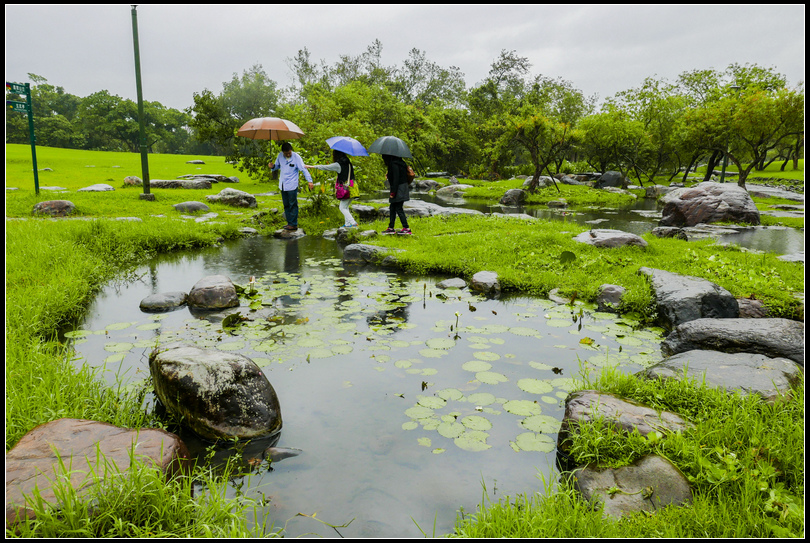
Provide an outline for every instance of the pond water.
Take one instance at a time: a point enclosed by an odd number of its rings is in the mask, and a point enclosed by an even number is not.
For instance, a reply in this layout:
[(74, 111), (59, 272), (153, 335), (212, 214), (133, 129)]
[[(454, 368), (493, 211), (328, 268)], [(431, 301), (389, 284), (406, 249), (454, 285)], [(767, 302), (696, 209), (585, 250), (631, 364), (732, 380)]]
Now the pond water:
[[(660, 335), (658, 330), (640, 329), (633, 322), (581, 306), (556, 305), (548, 300), (517, 296), (488, 301), (463, 291), (435, 287), (444, 278), (408, 276), (378, 268), (345, 268), (341, 250), (335, 242), (314, 236), (291, 241), (255, 237), (229, 243), (220, 248), (163, 256), (142, 266), (135, 281), (107, 285), (97, 296), (79, 330), (69, 333), (79, 354), (108, 382), (135, 386), (149, 376), (148, 357), (155, 345), (181, 340), (206, 348), (243, 353), (262, 367), (279, 396), (284, 425), (277, 446), (302, 450), (298, 456), (255, 466), (250, 477), (235, 480), (230, 492), (266, 499), (268, 517), (286, 536), (361, 537), (417, 537), (451, 532), (459, 510), (472, 514), (480, 503), (522, 493), (544, 492), (543, 480), (555, 481), (555, 442), (572, 378), (614, 364), (631, 373), (660, 360)], [(139, 302), (149, 294), (188, 290), (202, 277), (220, 273), (245, 286), (254, 275), (259, 297), (244, 301), (238, 312), (250, 319), (235, 329), (224, 329), (218, 319), (184, 309), (158, 315), (140, 312)], [(544, 218), (590, 224), (642, 234), (654, 228), (655, 203), (642, 202), (627, 210), (562, 213), (538, 207), (515, 210)], [(757, 229), (735, 237), (753, 248), (787, 253), (803, 251), (803, 232)], [(260, 441), (243, 450), (246, 462), (268, 445)]]
[[(577, 306), (559, 306), (547, 300), (520, 297), (486, 300), (455, 289), (441, 290), (435, 284), (443, 278), (405, 276), (376, 268), (348, 270), (341, 265), (341, 251), (333, 241), (307, 237), (292, 242), (256, 237), (227, 244), (224, 248), (164, 256), (142, 267), (140, 280), (106, 287), (96, 298), (80, 331), (72, 333), (78, 352), (93, 366), (103, 366), (103, 379), (134, 384), (148, 376), (148, 354), (156, 344), (184, 339), (202, 347), (243, 353), (262, 367), (279, 395), (284, 425), (277, 446), (301, 449), (301, 455), (258, 467), (250, 477), (236, 483), (246, 495), (268, 498), (270, 519), (289, 536), (315, 534), (326, 537), (410, 537), (451, 532), (459, 508), (472, 513), (485, 496), (495, 501), (507, 495), (544, 491), (539, 475), (553, 481), (556, 435), (572, 377), (616, 363), (633, 372), (660, 359), (660, 335), (650, 330), (634, 331), (632, 322)], [(190, 289), (200, 277), (224, 273), (243, 286), (255, 275), (262, 307), (253, 314), (245, 301), (239, 312), (254, 319), (232, 332), (185, 309), (156, 315), (139, 311), (139, 300), (153, 293)]]

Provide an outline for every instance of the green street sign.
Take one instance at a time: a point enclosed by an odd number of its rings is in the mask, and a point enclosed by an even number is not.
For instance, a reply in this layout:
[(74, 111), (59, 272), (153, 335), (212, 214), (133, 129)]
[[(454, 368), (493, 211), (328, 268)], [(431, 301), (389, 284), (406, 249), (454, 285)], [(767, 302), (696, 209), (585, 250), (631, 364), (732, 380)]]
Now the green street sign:
[(26, 113), (30, 111), (26, 102), (7, 101), (7, 107), (13, 111)]
[(6, 82), (6, 87), (8, 91), (18, 94), (28, 94), (28, 90), (27, 90), (25, 85), (23, 84), (14, 83)]

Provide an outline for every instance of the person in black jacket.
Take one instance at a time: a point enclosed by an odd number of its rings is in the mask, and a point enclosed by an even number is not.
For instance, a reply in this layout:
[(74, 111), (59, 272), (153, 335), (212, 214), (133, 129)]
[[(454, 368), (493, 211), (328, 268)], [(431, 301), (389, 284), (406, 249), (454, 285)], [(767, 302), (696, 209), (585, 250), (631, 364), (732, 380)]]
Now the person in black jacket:
[[(383, 234), (393, 234), (393, 233), (410, 235), (412, 233), (408, 225), (407, 218), (403, 208), (404, 202), (409, 200), (409, 187), (407, 175), (407, 166), (402, 158), (383, 154), (382, 158), (388, 169), (387, 178), (390, 186), (389, 203), (389, 226), (387, 230), (383, 231)], [(394, 227), (397, 215), (403, 227), (402, 229), (397, 231)]]

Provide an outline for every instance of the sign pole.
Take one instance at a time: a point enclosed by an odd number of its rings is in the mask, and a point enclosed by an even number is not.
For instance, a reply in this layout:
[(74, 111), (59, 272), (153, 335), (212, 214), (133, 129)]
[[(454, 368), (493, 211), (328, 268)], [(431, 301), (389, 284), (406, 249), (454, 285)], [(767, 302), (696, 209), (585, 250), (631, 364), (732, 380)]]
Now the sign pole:
[(27, 113), (29, 128), (29, 137), (32, 153), (32, 158), (35, 187), (35, 194), (39, 196), (39, 191), (38, 170), (36, 154), (36, 139), (34, 129), (33, 111), (30, 84), (26, 82), (24, 85), (6, 82), (6, 88), (12, 92), (18, 94), (26, 94), (26, 102), (20, 102), (7, 100), (7, 106), (14, 111)]
[(155, 197), (150, 191), (150, 185), (146, 138), (144, 113), (142, 93), (140, 65), (139, 51), (139, 47), (136, 5), (132, 5), (132, 18), (134, 51), (137, 93), (139, 120), (139, 127), (140, 149), (143, 180), (143, 193), (139, 199), (154, 201)]

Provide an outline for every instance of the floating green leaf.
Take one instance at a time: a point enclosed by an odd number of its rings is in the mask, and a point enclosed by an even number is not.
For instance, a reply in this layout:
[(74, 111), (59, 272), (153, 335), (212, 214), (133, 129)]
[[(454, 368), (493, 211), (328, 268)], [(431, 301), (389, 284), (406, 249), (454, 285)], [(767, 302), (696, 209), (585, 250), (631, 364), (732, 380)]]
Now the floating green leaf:
[(495, 402), (496, 398), (493, 394), (484, 392), (471, 394), (467, 397), (467, 401), (477, 406), (486, 406), (491, 404)]
[(466, 363), (462, 365), (462, 369), (472, 372), (476, 372), (487, 371), (492, 368), (492, 365), (487, 362), (476, 360), (466, 362)]
[(532, 328), (524, 327), (513, 327), (509, 329), (510, 333), (521, 336), (532, 336), (539, 337), (541, 334), (536, 330)]
[(550, 452), (554, 450), (556, 446), (555, 440), (545, 435), (527, 432), (518, 435), (515, 441), (521, 450), (527, 451), (546, 452)]
[(481, 351), (473, 353), (474, 357), (479, 360), (490, 361), (500, 360), (500, 356), (496, 353), (491, 352), (487, 351)]
[(433, 338), (426, 341), (426, 345), (432, 349), (444, 350), (449, 349), (455, 346), (455, 342), (453, 339), (445, 337), (439, 337), (437, 338)]
[(418, 444), (422, 446), (429, 447), (431, 446), (431, 439), (426, 437), (422, 437), (417, 439)]
[(438, 433), (444, 437), (451, 439), (457, 438), (463, 434), (465, 430), (464, 426), (460, 423), (453, 421), (455, 422), (443, 422), (439, 425), (437, 429)]
[(481, 382), (486, 384), (490, 384), (494, 385), (499, 383), (508, 381), (508, 378), (502, 374), (495, 372), (484, 371), (476, 373), (476, 379)]
[(417, 396), (417, 403), (422, 406), (433, 409), (439, 409), (443, 408), (446, 404), (446, 400), (439, 397), (433, 396)]
[(557, 433), (559, 430), (561, 425), (561, 421), (553, 417), (545, 415), (532, 415), (522, 420), (520, 424), (526, 429), (536, 433)]
[(437, 392), (436, 394), (439, 398), (443, 398), (446, 400), (455, 400), (457, 401), (464, 397), (464, 395), (460, 390), (453, 388), (446, 388)]
[(484, 431), (488, 430), (492, 428), (492, 423), (487, 419), (483, 417), (475, 415), (465, 416), (461, 421), (461, 424), (466, 428), (470, 430), (477, 430)]
[(122, 330), (131, 326), (136, 323), (128, 322), (119, 322), (121, 323), (116, 323), (110, 324), (106, 326), (105, 327), (106, 330)]
[(553, 386), (547, 381), (530, 378), (526, 378), (518, 380), (517, 385), (523, 391), (535, 394), (543, 394), (553, 391)]
[(76, 330), (74, 331), (67, 332), (63, 335), (67, 338), (73, 339), (82, 338), (92, 335), (92, 332), (87, 330)]
[(117, 353), (130, 351), (134, 346), (132, 343), (126, 342), (112, 342), (104, 344), (104, 349), (109, 352), (115, 352)]
[(480, 431), (469, 431), (454, 439), (454, 443), (461, 449), (473, 452), (483, 451), (492, 447), (486, 443), (486, 439), (489, 437), (487, 433)]
[(542, 410), (540, 406), (535, 402), (528, 400), (511, 400), (504, 403), (503, 406), (506, 411), (513, 414), (521, 416), (528, 416), (541, 414)]
[(410, 418), (418, 420), (422, 419), (426, 419), (431, 417), (435, 414), (433, 410), (422, 406), (417, 405), (406, 410), (404, 414)]

